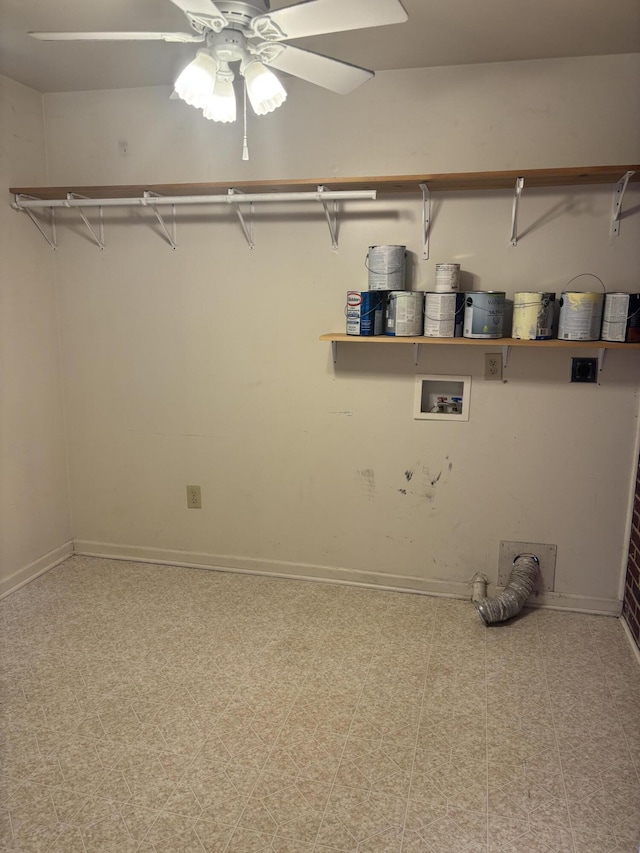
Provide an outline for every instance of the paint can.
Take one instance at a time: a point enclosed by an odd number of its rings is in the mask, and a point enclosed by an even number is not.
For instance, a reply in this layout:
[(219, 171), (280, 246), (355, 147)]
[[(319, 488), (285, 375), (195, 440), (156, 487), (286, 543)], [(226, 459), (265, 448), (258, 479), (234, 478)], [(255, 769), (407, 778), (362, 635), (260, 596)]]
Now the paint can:
[(467, 338), (491, 339), (503, 337), (503, 331), (505, 300), (506, 292), (487, 292), (466, 293), (463, 327), (463, 336)]
[(555, 294), (548, 292), (515, 292), (514, 297), (512, 335), (513, 339), (532, 340), (543, 340), (552, 339), (554, 332), (555, 304)]
[(640, 342), (640, 294), (618, 293), (607, 293), (605, 297), (601, 339), (614, 342)]
[(368, 290), (373, 291), (394, 291), (405, 290), (405, 270), (406, 246), (394, 245), (383, 245), (381, 246), (370, 246), (366, 259), (366, 264), (368, 272)]
[(462, 337), (465, 297), (464, 293), (454, 293), (426, 292), (425, 297), (424, 322), (424, 336), (437, 338)]
[(388, 293), (385, 327), (385, 336), (422, 336), (423, 324), (424, 293), (417, 291), (397, 291)]
[(382, 292), (366, 292), (348, 291), (346, 309), (346, 334), (350, 335), (363, 336), (381, 335), (383, 331), (384, 318), (385, 296)]
[(558, 336), (562, 340), (581, 341), (588, 340), (598, 340), (600, 336), (604, 298), (604, 294), (599, 292), (563, 292), (559, 302), (560, 306)]
[(452, 263), (438, 263), (435, 268), (435, 292), (455, 292), (459, 290), (460, 264)]

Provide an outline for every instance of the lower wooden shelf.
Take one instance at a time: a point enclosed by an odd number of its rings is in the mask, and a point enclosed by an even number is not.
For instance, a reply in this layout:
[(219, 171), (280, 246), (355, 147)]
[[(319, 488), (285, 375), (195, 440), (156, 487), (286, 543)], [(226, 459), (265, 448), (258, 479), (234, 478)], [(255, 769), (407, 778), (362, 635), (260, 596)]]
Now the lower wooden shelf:
[(511, 347), (548, 348), (574, 350), (597, 350), (598, 372), (602, 371), (607, 350), (615, 349), (640, 350), (640, 343), (611, 342), (599, 340), (591, 341), (567, 341), (555, 339), (547, 340), (527, 340), (508, 338), (473, 339), (469, 338), (435, 338), (422, 336), (400, 337), (380, 335), (376, 336), (359, 336), (336, 333), (328, 333), (320, 336), (320, 341), (332, 342), (333, 361), (336, 365), (338, 343), (362, 343), (392, 345), (413, 344), (414, 365), (418, 365), (420, 346), (461, 346), (482, 347), (486, 350), (501, 349), (503, 369), (507, 367)]
[(336, 343), (410, 344), (429, 345), (473, 346), (492, 347), (510, 347), (514, 346), (540, 348), (593, 349), (640, 349), (640, 343), (611, 342), (602, 340), (588, 341), (567, 341), (555, 339), (547, 340), (528, 340), (508, 338), (492, 338), (482, 339), (460, 338), (437, 338), (420, 336), (404, 337), (398, 337), (381, 335), (373, 336), (359, 336), (336, 333), (328, 333), (320, 336), (319, 340)]

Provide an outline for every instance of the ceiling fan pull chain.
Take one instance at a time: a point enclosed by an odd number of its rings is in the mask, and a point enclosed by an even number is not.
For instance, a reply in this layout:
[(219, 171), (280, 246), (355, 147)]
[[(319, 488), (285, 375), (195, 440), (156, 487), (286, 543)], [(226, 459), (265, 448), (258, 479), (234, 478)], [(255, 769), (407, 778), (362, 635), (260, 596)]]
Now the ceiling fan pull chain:
[(247, 162), (249, 159), (249, 154), (247, 140), (247, 88), (246, 81), (243, 77), (244, 100), (243, 107), (244, 129), (242, 160)]

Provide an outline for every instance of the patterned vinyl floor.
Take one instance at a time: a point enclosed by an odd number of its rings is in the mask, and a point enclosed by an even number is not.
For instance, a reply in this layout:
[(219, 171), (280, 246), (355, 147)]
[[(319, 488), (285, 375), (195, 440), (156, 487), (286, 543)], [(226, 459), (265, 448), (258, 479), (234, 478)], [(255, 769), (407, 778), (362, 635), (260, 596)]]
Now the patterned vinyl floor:
[(75, 557), (0, 602), (0, 850), (24, 853), (484, 853), (610, 853), (637, 853), (640, 846), (640, 667), (617, 619), (541, 610), (527, 612), (511, 624), (485, 629), (470, 602), (333, 585)]

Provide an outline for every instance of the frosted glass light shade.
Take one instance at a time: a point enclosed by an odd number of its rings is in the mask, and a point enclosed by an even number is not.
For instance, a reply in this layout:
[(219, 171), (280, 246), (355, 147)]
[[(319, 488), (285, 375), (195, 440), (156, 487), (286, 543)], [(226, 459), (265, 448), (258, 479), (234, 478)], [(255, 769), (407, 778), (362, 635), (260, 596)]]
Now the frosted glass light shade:
[(203, 113), (206, 119), (224, 123), (236, 121), (236, 101), (235, 94), (232, 82), (234, 78), (232, 73), (225, 74), (218, 71), (212, 93), (205, 105), (203, 109)]
[(211, 97), (218, 68), (217, 62), (205, 50), (200, 50), (193, 61), (182, 71), (175, 83), (175, 90), (179, 97), (192, 106), (202, 109)]
[(274, 73), (258, 60), (252, 60), (242, 68), (247, 86), (247, 92), (254, 112), (259, 115), (263, 115), (273, 111), (285, 101), (287, 94), (284, 88)]

